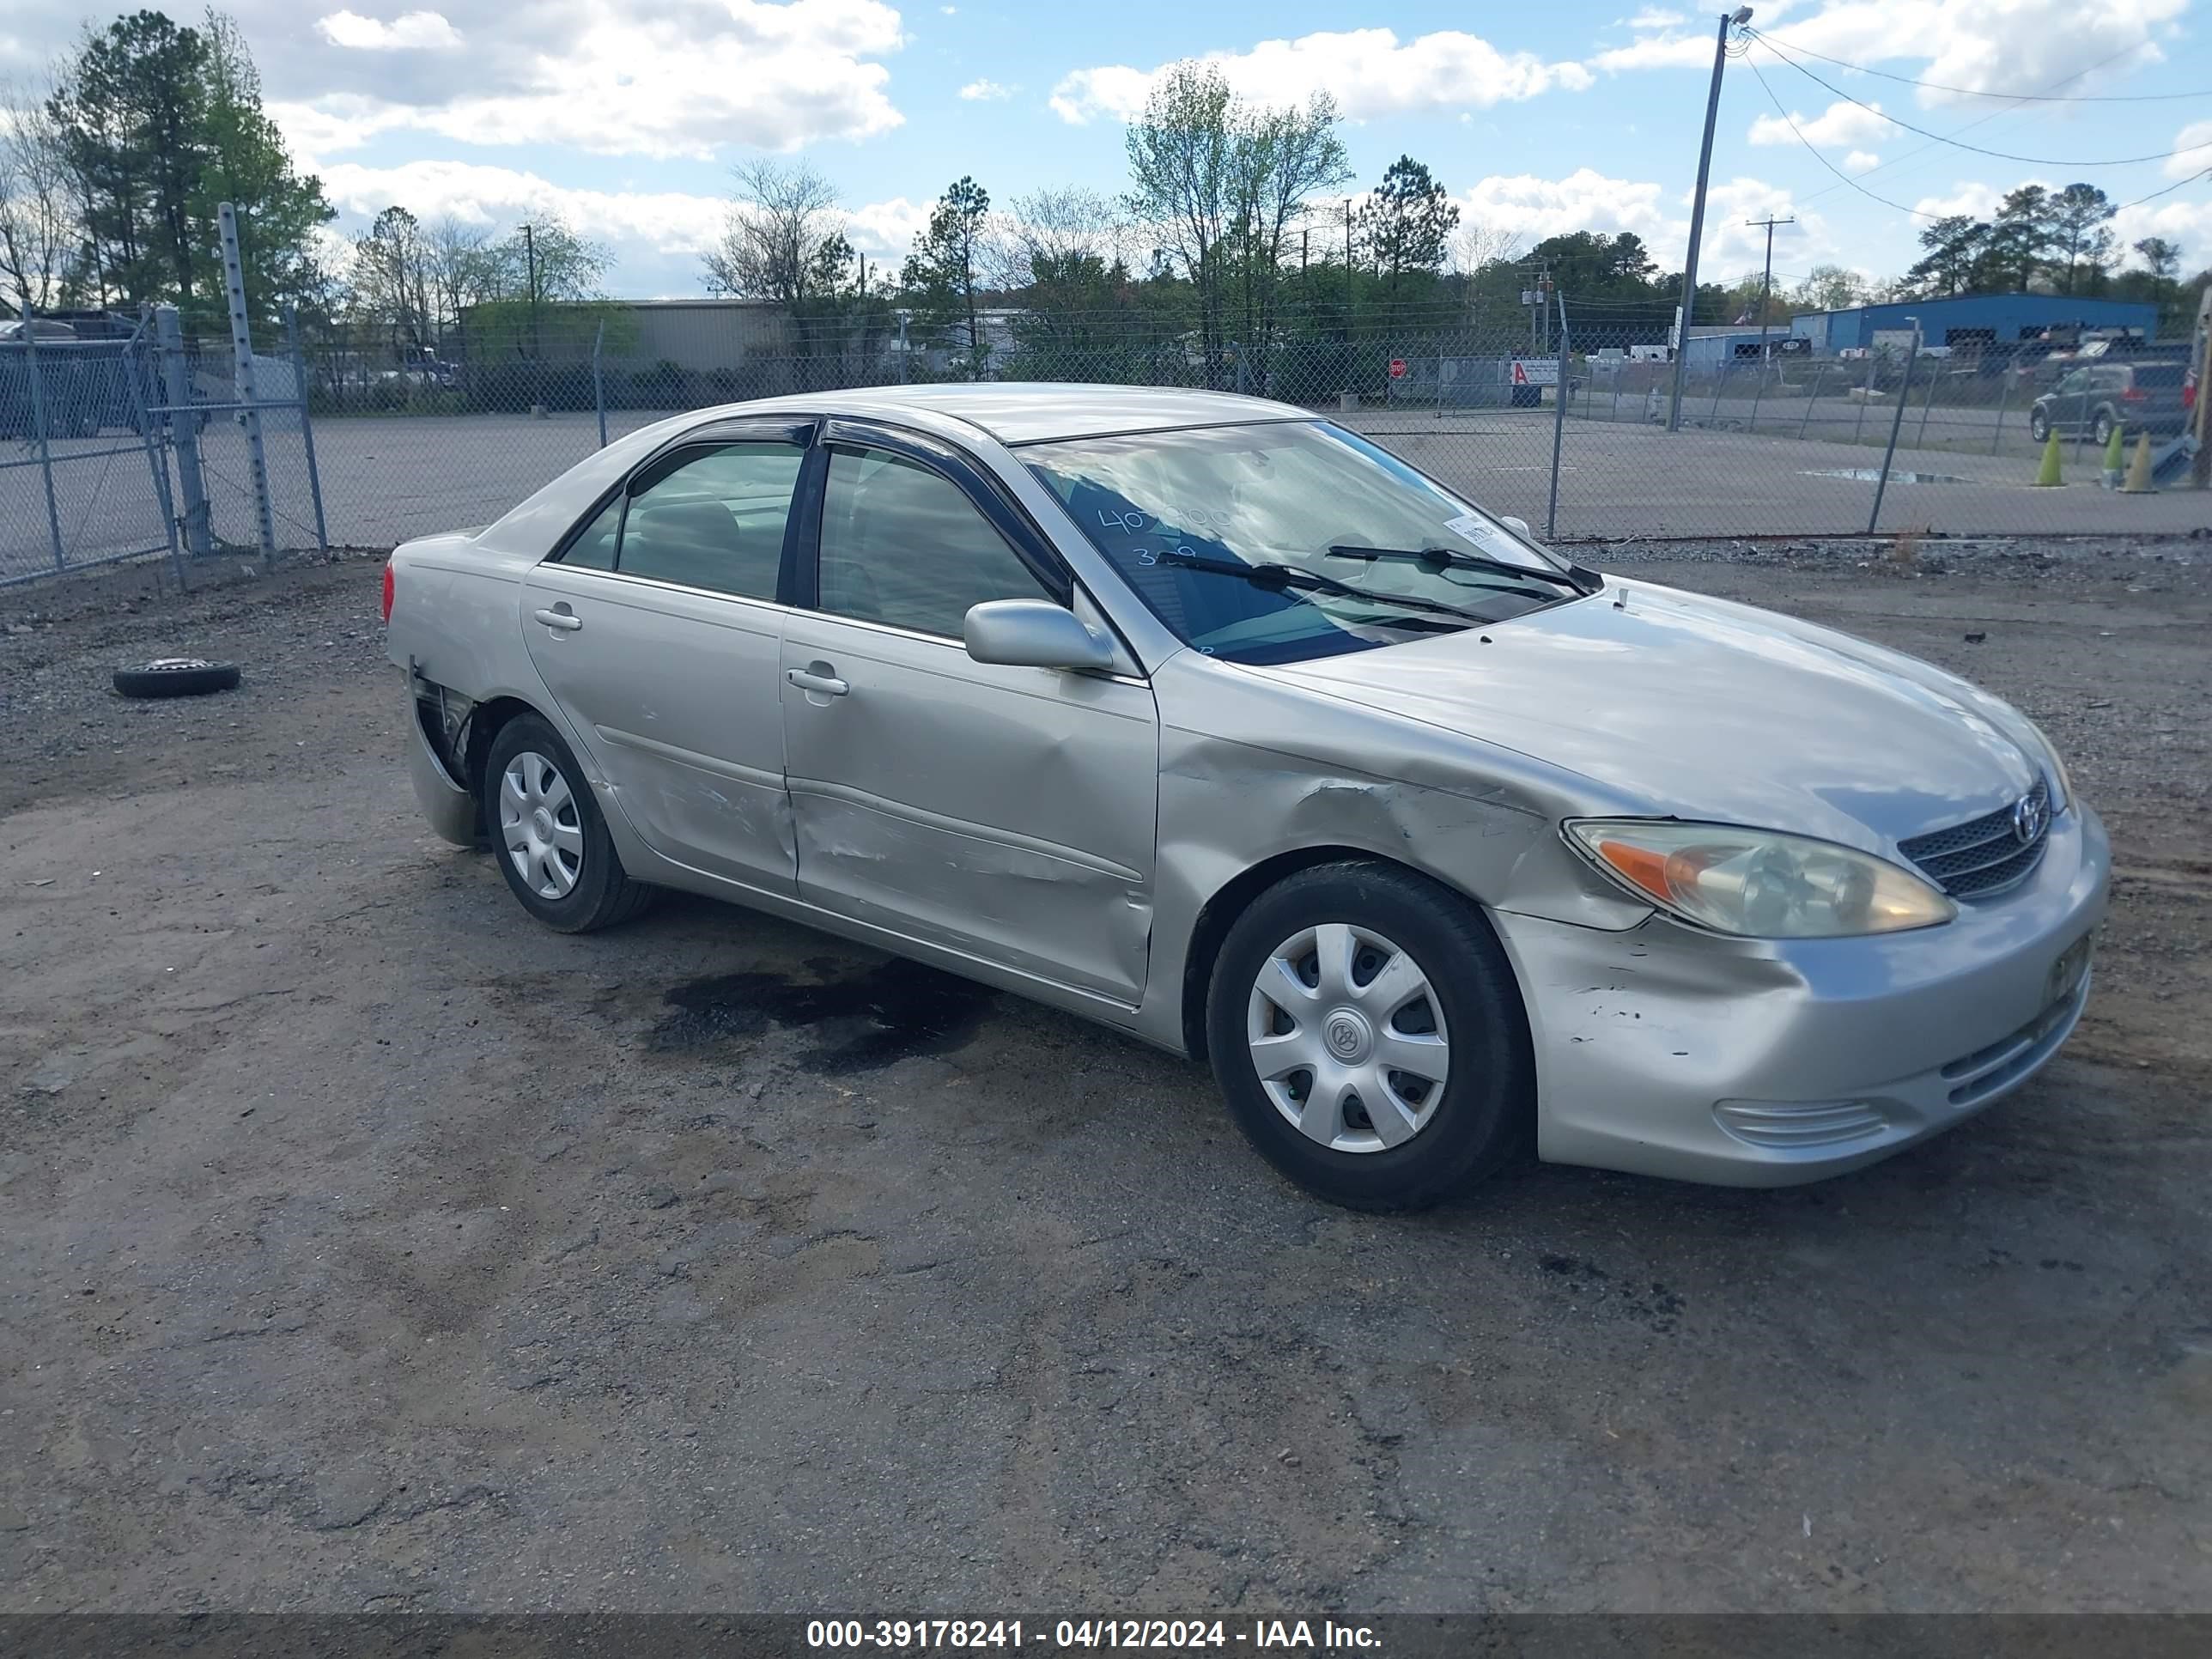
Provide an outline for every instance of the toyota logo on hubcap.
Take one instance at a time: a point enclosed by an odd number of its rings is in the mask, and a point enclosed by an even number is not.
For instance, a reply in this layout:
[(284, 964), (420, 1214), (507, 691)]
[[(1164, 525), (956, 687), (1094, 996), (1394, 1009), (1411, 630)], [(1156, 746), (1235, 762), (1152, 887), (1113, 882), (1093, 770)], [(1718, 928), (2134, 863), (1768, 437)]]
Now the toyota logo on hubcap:
[(1339, 1013), (1328, 1021), (1325, 1029), (1326, 1040), (1332, 1052), (1340, 1058), (1347, 1060), (1358, 1059), (1365, 1047), (1366, 1033), (1364, 1024), (1349, 1013)]

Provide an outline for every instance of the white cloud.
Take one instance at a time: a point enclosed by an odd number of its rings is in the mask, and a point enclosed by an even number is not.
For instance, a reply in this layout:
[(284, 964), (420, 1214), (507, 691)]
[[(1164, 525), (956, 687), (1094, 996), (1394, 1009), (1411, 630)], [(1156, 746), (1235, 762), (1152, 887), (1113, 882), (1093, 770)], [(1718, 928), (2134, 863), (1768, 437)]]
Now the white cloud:
[(1655, 245), (1655, 257), (1666, 261), (1659, 246), (1668, 238), (1678, 246), (1686, 233), (1686, 220), (1672, 220), (1664, 209), (1665, 190), (1657, 183), (1613, 179), (1585, 166), (1562, 179), (1552, 179), (1528, 174), (1489, 176), (1457, 198), (1464, 222), (1516, 233), (1529, 242), (1577, 230), (1613, 234), (1632, 230)]
[(1654, 32), (1683, 25), (1691, 20), (1682, 12), (1646, 6), (1624, 22), (1624, 26), (1638, 32)]
[[(366, 222), (389, 205), (403, 205), (426, 223), (447, 217), (501, 234), (530, 216), (556, 215), (580, 234), (609, 246), (621, 266), (644, 255), (693, 257), (717, 243), (726, 225), (730, 202), (725, 197), (681, 191), (603, 191), (561, 185), (534, 172), (454, 161), (416, 161), (386, 168), (340, 162), (322, 174), (328, 197), (346, 219)], [(899, 198), (847, 210), (848, 240), (874, 264), (900, 263), (928, 220), (930, 206)]]
[(1934, 216), (1966, 216), (1984, 220), (1994, 216), (2005, 191), (1979, 181), (1960, 181), (1948, 195), (1923, 197), (1912, 204), (1919, 214)]
[(1611, 48), (1596, 53), (1589, 60), (1591, 67), (1610, 73), (1660, 68), (1702, 67), (1709, 65), (1714, 54), (1714, 41), (1711, 33), (1669, 33), (1641, 38), (1626, 46)]
[[(1917, 63), (1915, 78), (1979, 93), (2052, 89), (2072, 95), (2093, 91), (2165, 56), (2158, 42), (2188, 8), (2189, 0), (2105, 0), (2088, 7), (2070, 0), (1844, 0), (1802, 17), (1790, 16), (1772, 29), (1785, 52), (1793, 46), (1858, 64)], [(1924, 89), (1917, 94), (1922, 105), (1959, 104), (1980, 112), (1997, 107), (1987, 99)], [(1814, 60), (1806, 66), (1832, 82), (1846, 71)], [(1758, 54), (1771, 69), (1777, 60), (1772, 52)]]
[(2129, 250), (2135, 242), (2151, 236), (2160, 236), (2179, 246), (2183, 251), (2182, 269), (2185, 276), (2212, 264), (2212, 201), (2184, 199), (2178, 196), (2123, 209), (2112, 222), (2117, 245)]
[(1878, 153), (1854, 149), (1847, 154), (1842, 164), (1846, 172), (1856, 173), (1869, 170), (1880, 165), (1881, 158)]
[(642, 14), (618, 0), (562, 0), (556, 20), (525, 11), (474, 31), (467, 71), (434, 82), (381, 76), (272, 103), (272, 112), (309, 159), (355, 148), (379, 131), (422, 130), (463, 144), (541, 145), (552, 141), (603, 154), (705, 158), (730, 144), (787, 151), (832, 139), (861, 139), (898, 127), (904, 118), (888, 97), (889, 70), (877, 61), (904, 45), (898, 13), (881, 0), (664, 0)]
[(972, 101), (994, 101), (1010, 99), (1017, 89), (983, 77), (960, 88), (957, 95), (963, 100)]
[(325, 38), (337, 46), (358, 50), (452, 50), (463, 46), (463, 37), (441, 13), (428, 10), (408, 11), (390, 22), (361, 15), (348, 9), (321, 17), (317, 27)]
[(2175, 135), (2172, 148), (2177, 152), (2166, 161), (2164, 170), (2168, 178), (2178, 179), (2196, 176), (2212, 167), (2212, 120), (2202, 120), (2185, 125)]
[(1869, 107), (1838, 100), (1817, 117), (1808, 118), (1793, 110), (1787, 121), (1778, 114), (1762, 114), (1753, 121), (1747, 135), (1753, 145), (1787, 145), (1797, 143), (1799, 133), (1808, 143), (1822, 147), (1837, 148), (1885, 140), (1898, 132), (1893, 122), (1881, 113), (1878, 103)]
[[(1332, 93), (1346, 117), (1357, 120), (1393, 112), (1494, 104), (1531, 98), (1556, 87), (1577, 91), (1592, 84), (1589, 71), (1574, 62), (1548, 63), (1531, 52), (1504, 52), (1475, 34), (1440, 30), (1401, 44), (1394, 30), (1375, 27), (1263, 41), (1243, 52), (1208, 54), (1202, 61), (1218, 67), (1239, 94), (1271, 106), (1302, 102), (1318, 90)], [(1127, 120), (1138, 114), (1164, 65), (1151, 70), (1113, 65), (1077, 70), (1055, 87), (1050, 106), (1066, 121), (1080, 125), (1101, 115)]]

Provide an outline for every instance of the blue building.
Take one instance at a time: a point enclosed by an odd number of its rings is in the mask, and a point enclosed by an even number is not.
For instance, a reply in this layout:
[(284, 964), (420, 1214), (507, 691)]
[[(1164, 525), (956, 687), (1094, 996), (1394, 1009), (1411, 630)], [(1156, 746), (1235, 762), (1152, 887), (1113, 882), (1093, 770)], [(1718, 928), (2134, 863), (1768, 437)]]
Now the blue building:
[(2008, 356), (2021, 342), (2036, 338), (2047, 329), (2072, 327), (2133, 331), (2147, 341), (2156, 335), (2157, 307), (2153, 304), (2027, 293), (2014, 293), (1879, 304), (1795, 317), (1790, 333), (1809, 340), (1811, 351), (1826, 356), (1846, 349), (1870, 348), (1908, 337), (1917, 317), (1924, 343), (1970, 353), (1980, 349)]

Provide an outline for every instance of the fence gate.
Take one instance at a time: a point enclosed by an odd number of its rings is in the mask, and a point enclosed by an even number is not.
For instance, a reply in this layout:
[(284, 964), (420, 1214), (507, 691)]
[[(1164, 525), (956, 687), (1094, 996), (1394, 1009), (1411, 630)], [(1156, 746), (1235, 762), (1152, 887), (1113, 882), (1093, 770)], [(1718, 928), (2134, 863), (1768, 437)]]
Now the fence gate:
[(59, 325), (27, 321), (13, 325), (13, 338), (0, 338), (0, 586), (90, 565), (174, 550), (160, 416), (151, 412), (160, 402), (149, 326), (143, 319), (125, 337), (101, 339), (69, 338)]

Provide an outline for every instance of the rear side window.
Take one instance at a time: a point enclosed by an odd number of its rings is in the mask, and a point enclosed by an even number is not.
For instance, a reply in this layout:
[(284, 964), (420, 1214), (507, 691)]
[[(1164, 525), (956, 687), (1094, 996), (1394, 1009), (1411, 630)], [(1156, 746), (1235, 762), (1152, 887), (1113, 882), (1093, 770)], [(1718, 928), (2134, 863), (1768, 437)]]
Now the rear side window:
[(2134, 371), (2136, 385), (2142, 387), (2179, 387), (2183, 383), (2183, 368), (2179, 363), (2138, 366)]
[(620, 572), (720, 592), (771, 601), (776, 594), (786, 526), (805, 452), (793, 444), (748, 442), (696, 451), (659, 475), (631, 494), (621, 528), (616, 568)]

